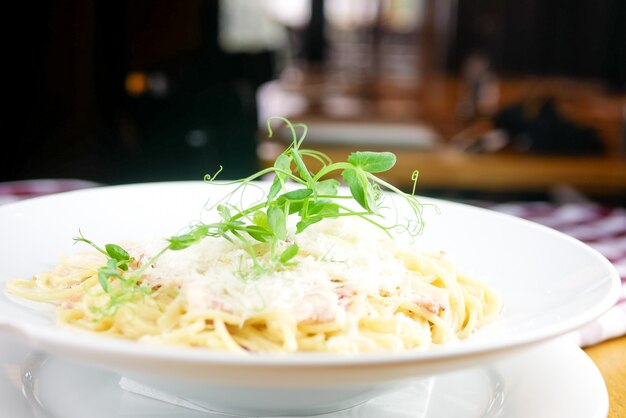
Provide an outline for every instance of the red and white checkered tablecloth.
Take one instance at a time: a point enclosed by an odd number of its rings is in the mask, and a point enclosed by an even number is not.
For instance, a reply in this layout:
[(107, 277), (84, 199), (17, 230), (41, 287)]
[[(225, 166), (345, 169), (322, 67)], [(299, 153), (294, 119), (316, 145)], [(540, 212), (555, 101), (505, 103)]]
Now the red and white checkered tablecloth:
[(0, 182), (0, 205), (17, 201), (24, 199), (56, 193), (94, 187), (100, 186), (101, 184), (89, 181), (74, 179), (42, 179), (40, 180), (30, 180), (7, 182)]
[[(487, 202), (470, 202), (483, 207), (521, 217), (547, 226), (565, 233), (586, 243), (600, 252), (615, 266), (622, 280), (622, 291), (619, 300), (609, 311), (592, 323), (572, 334), (572, 338), (581, 346), (589, 346), (611, 338), (626, 335), (626, 208), (618, 207), (609, 207), (592, 203), (574, 203), (560, 204), (545, 202), (515, 202), (503, 204), (494, 204)], [(0, 183), (0, 204), (7, 203), (32, 197), (61, 192), (99, 186), (97, 183), (74, 179), (62, 180), (49, 179)]]

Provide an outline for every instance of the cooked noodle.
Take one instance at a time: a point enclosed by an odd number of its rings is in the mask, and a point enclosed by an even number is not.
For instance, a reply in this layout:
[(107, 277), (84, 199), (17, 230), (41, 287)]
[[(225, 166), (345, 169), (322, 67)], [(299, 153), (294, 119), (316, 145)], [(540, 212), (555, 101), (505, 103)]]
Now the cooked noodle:
[[(344, 219), (322, 222), (287, 240), (298, 244), (300, 251), (290, 264), (259, 275), (248, 274), (251, 259), (240, 245), (219, 239), (207, 238), (197, 245), (181, 251), (167, 253), (141, 275), (141, 282), (125, 286), (120, 280), (111, 280), (111, 289), (107, 293), (98, 281), (98, 268), (106, 262), (103, 255), (87, 253), (68, 256), (52, 271), (36, 275), (30, 280), (11, 280), (6, 289), (14, 295), (36, 301), (54, 303), (60, 323), (108, 335), (147, 342), (209, 348), (214, 350), (268, 352), (337, 352), (348, 353), (423, 349), (464, 339), (498, 315), (501, 308), (499, 296), (489, 286), (462, 273), (440, 253), (424, 253), (402, 239), (392, 239), (364, 222)], [(145, 244), (122, 244), (136, 260), (130, 269), (137, 268), (154, 254), (160, 243), (149, 242)], [(262, 243), (255, 247), (261, 260), (267, 250)]]

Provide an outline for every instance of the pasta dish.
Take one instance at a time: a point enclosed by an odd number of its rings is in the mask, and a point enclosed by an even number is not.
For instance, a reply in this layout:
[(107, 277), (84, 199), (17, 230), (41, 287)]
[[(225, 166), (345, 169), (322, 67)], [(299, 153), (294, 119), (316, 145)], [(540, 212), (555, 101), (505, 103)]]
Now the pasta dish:
[[(127, 338), (224, 350), (347, 352), (395, 351), (440, 345), (465, 338), (500, 311), (498, 294), (484, 284), (458, 272), (441, 253), (425, 254), (389, 238), (365, 223), (342, 219), (317, 224), (295, 237), (300, 249), (293, 266), (252, 281), (241, 280), (235, 267), (245, 258), (245, 249), (225, 240), (208, 240), (182, 251), (167, 253), (141, 275), (145, 285), (155, 290), (151, 295), (131, 294), (132, 300), (117, 307), (114, 313), (104, 311), (110, 298), (98, 283), (97, 268), (105, 261), (103, 256), (91, 253), (69, 256), (53, 271), (35, 276), (33, 280), (11, 281), (8, 289), (11, 293), (34, 300), (55, 302), (60, 322), (87, 329)], [(143, 246), (127, 246), (138, 264), (148, 259), (159, 245), (150, 244)]]
[[(331, 163), (318, 153), (299, 149), (300, 140), (294, 142), (269, 171), (277, 176), (264, 198), (244, 206), (236, 193), (245, 193), (245, 187), (235, 187), (235, 192), (207, 208), (220, 215), (216, 222), (195, 224), (183, 234), (165, 239), (108, 244), (103, 249), (81, 235), (78, 239), (98, 250), (66, 256), (56, 268), (28, 279), (11, 280), (7, 284), (7, 292), (30, 300), (53, 303), (60, 323), (103, 334), (150, 343), (190, 346), (226, 351), (273, 352), (327, 352), (354, 353), (424, 349), (462, 340), (496, 317), (502, 308), (499, 296), (490, 286), (461, 272), (442, 252), (430, 253), (419, 250), (413, 238), (421, 231), (421, 207), (413, 195), (402, 192), (371, 174), (389, 168), (396, 160), (385, 153), (354, 153), (346, 163)], [(384, 195), (377, 186), (384, 186), (407, 201), (416, 217), (402, 224), (382, 225), (379, 212)], [(340, 171), (352, 194), (347, 197), (340, 194), (337, 180), (324, 178), (335, 169)], [(322, 169), (316, 174), (305, 167), (300, 156), (312, 156), (322, 163)], [(356, 202), (357, 209), (343, 202), (348, 197)], [(250, 186), (253, 176), (240, 183)]]

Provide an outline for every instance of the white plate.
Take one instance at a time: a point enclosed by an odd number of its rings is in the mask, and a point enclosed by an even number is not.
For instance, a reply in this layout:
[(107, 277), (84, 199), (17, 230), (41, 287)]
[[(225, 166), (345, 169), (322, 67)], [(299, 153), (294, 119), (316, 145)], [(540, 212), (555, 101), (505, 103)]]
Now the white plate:
[[(240, 412), (273, 411), (321, 412), (353, 405), (400, 384), (403, 379), (443, 372), (485, 363), (571, 331), (593, 320), (616, 302), (620, 288), (619, 277), (613, 266), (596, 251), (578, 241), (548, 228), (506, 215), (455, 203), (423, 198), (424, 203), (436, 203), (442, 214), (426, 209), (427, 227), (418, 242), (425, 248), (444, 250), (466, 270), (486, 280), (502, 294), (505, 307), (501, 329), (479, 333), (477, 337), (441, 350), (352, 356), (306, 354), (285, 356), (257, 355), (246, 356), (170, 347), (148, 347), (136, 343), (109, 339), (57, 327), (50, 317), (18, 304), (0, 293), (0, 330), (20, 336), (33, 347), (70, 357), (84, 363), (115, 371), (172, 393), (212, 405), (221, 404), (220, 409)], [(190, 222), (199, 218), (206, 200), (227, 193), (224, 187), (196, 182), (181, 182), (122, 186), (72, 192), (35, 199), (0, 207), (0, 283), (14, 277), (25, 277), (54, 267), (60, 254), (82, 250), (71, 244), (79, 228), (96, 243), (172, 235)], [(248, 399), (248, 405), (242, 405), (241, 399)]]
[[(351, 409), (320, 416), (326, 418), (380, 418), (442, 418), (453, 417), (476, 418), (504, 417), (511, 418), (550, 418), (557, 417), (580, 418), (606, 418), (608, 411), (608, 395), (601, 376), (594, 364), (578, 347), (562, 342), (550, 342), (482, 368), (473, 368), (408, 383), (403, 389), (374, 399)], [(33, 361), (33, 354), (23, 346), (4, 342), (0, 347), (0, 400), (5, 416), (20, 418), (40, 417), (91, 418), (140, 417), (225, 417), (219, 414), (195, 410), (193, 406), (183, 407), (142, 396), (121, 389), (119, 385), (120, 377), (116, 374), (78, 365), (58, 357), (49, 357), (39, 364)], [(22, 383), (28, 399), (22, 396)]]

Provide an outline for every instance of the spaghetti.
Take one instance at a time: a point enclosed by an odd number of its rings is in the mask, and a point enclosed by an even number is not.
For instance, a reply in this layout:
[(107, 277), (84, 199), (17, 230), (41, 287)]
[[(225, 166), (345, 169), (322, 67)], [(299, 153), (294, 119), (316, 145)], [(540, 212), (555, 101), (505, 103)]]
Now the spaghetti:
[(464, 339), (497, 316), (501, 308), (500, 298), (493, 289), (461, 272), (441, 253), (424, 253), (404, 239), (392, 238), (359, 218), (339, 218), (318, 223), (297, 234), (290, 234), (281, 246), (297, 244), (299, 251), (293, 259), (262, 275), (246, 276), (250, 263), (269, 257), (269, 250), (263, 242), (254, 245), (254, 259), (240, 242), (210, 238), (183, 250), (167, 252), (151, 265), (145, 265), (164, 243), (155, 241), (138, 244), (122, 244), (133, 258), (128, 271), (143, 269), (139, 279), (131, 283), (120, 280), (112, 281), (108, 293), (99, 282), (97, 269), (107, 261), (99, 253), (85, 253), (68, 256), (53, 270), (36, 276), (29, 280), (13, 280), (7, 283), (7, 291), (19, 297), (54, 304), (58, 322), (98, 333), (150, 343), (200, 347), (225, 351), (280, 352), (329, 352), (352, 353), (424, 349)]

